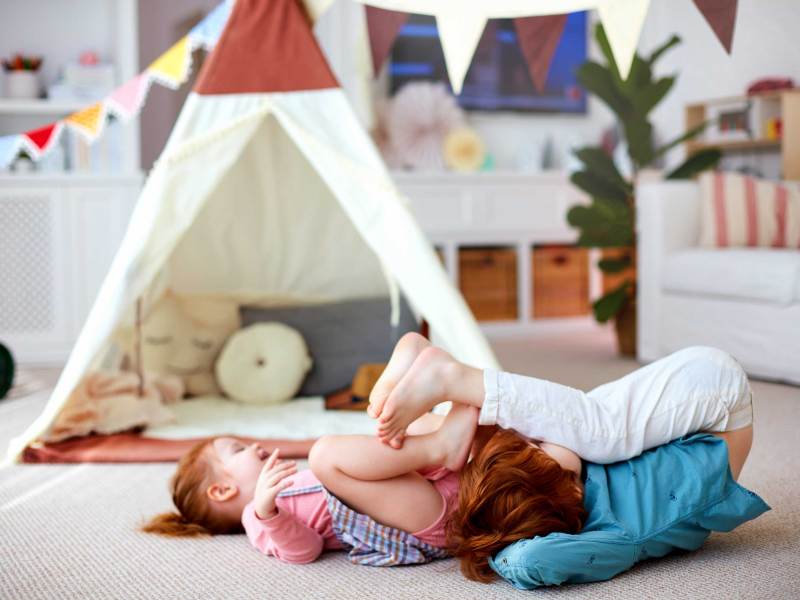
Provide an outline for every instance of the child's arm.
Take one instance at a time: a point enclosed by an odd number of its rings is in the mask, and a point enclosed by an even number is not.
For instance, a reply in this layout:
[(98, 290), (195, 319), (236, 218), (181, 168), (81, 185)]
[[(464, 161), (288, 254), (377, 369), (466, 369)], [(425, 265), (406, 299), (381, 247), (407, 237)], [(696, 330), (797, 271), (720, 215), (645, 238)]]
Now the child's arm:
[(288, 512), (277, 510), (274, 515), (265, 519), (259, 518), (252, 502), (246, 506), (242, 516), (242, 522), (249, 540), (254, 547), (264, 554), (276, 557), (284, 562), (301, 564), (313, 562), (321, 553), (323, 549), (323, 537), (313, 529), (301, 522)]
[(288, 478), (297, 471), (294, 461), (280, 462), (277, 448), (266, 461), (257, 481), (253, 501), (246, 505), (242, 517), (242, 522), (251, 544), (262, 553), (274, 556), (288, 563), (306, 563), (314, 561), (323, 550), (323, 540), (321, 535), (288, 512), (277, 510), (276, 503), (277, 494), (291, 485), (292, 481)]

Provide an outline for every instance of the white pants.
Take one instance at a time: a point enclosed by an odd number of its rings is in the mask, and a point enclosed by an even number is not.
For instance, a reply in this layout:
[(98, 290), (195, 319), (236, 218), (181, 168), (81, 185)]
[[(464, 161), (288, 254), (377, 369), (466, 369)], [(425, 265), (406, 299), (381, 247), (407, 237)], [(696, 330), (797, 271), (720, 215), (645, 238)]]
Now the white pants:
[(743, 428), (752, 424), (752, 394), (746, 374), (730, 355), (718, 349), (698, 346), (684, 349), (637, 370), (620, 379), (597, 387), (587, 393), (549, 381), (488, 369), (484, 371), (485, 396), (478, 423), (512, 429), (530, 438), (564, 446), (591, 462), (608, 463), (631, 458), (650, 448), (664, 444), (687, 434), (702, 431), (720, 432)]

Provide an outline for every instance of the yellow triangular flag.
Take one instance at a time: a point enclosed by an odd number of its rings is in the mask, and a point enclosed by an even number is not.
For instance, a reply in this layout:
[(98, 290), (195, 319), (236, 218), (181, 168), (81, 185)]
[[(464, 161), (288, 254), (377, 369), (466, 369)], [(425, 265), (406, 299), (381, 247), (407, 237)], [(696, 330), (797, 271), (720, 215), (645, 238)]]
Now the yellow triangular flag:
[(190, 63), (188, 40), (188, 36), (185, 36), (175, 44), (152, 63), (147, 70), (155, 79), (162, 83), (171, 87), (177, 87), (187, 80), (188, 76)]
[(102, 123), (103, 111), (103, 106), (101, 101), (80, 111), (74, 113), (66, 117), (65, 120), (69, 125), (79, 130), (79, 132), (91, 139), (95, 138), (99, 134)]

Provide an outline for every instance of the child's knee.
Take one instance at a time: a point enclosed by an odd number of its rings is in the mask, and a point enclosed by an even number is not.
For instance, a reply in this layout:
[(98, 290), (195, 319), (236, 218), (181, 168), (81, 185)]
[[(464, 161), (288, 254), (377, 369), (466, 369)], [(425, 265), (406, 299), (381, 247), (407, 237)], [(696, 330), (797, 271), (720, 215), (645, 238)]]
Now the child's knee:
[(309, 452), (308, 460), (310, 468), (316, 477), (321, 480), (329, 475), (335, 468), (334, 458), (335, 454), (334, 451), (335, 441), (334, 436), (327, 435), (319, 438), (314, 444)]

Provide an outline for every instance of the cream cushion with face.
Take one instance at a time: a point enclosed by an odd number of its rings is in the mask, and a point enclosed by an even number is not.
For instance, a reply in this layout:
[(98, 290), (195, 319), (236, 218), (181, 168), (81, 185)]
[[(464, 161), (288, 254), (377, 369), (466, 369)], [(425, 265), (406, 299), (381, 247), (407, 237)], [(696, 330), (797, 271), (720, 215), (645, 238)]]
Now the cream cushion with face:
[(280, 403), (294, 398), (312, 364), (305, 341), (299, 331), (281, 323), (269, 322), (252, 325), (241, 330), (230, 337), (216, 363), (217, 380), (228, 397), (245, 403)]
[[(141, 342), (142, 364), (144, 373), (176, 375), (183, 380), (188, 396), (219, 395), (220, 391), (214, 376), (214, 363), (227, 338), (241, 327), (238, 303), (231, 300), (199, 296), (179, 295), (168, 292), (146, 313), (142, 323)], [(135, 365), (136, 356), (133, 332), (128, 331), (121, 335), (130, 364)]]

